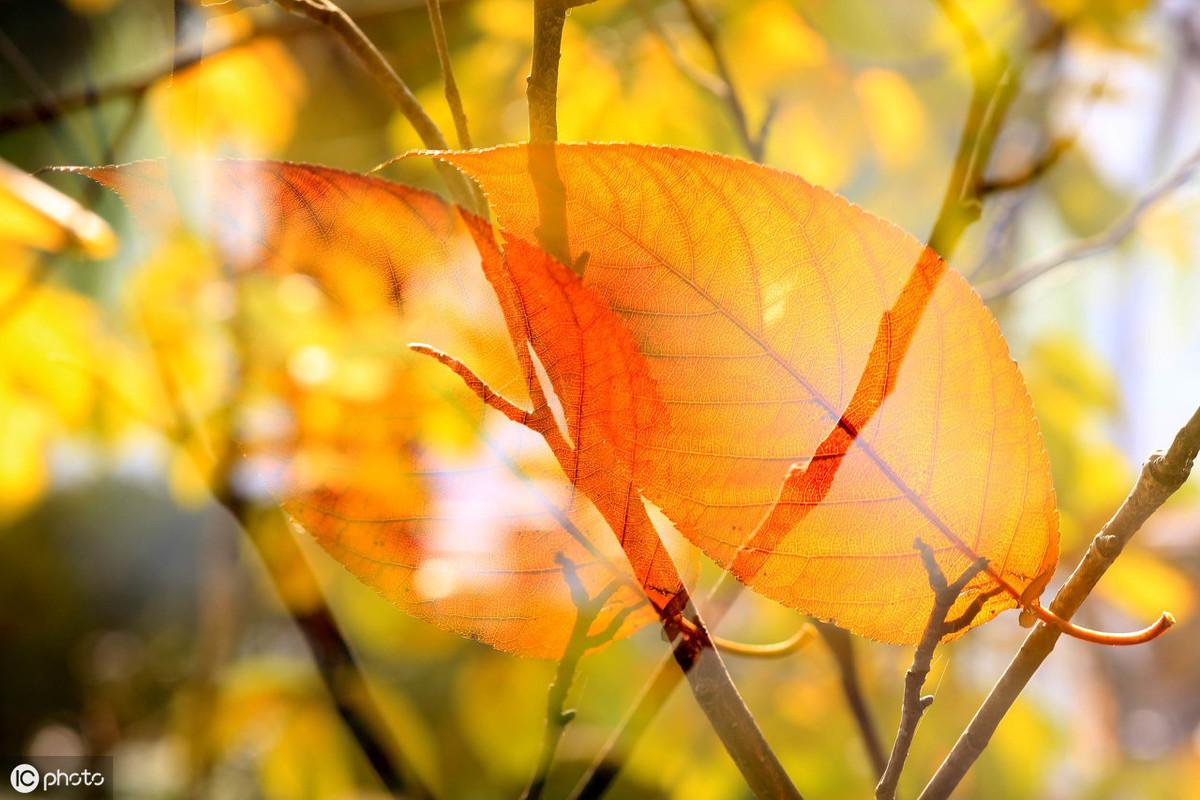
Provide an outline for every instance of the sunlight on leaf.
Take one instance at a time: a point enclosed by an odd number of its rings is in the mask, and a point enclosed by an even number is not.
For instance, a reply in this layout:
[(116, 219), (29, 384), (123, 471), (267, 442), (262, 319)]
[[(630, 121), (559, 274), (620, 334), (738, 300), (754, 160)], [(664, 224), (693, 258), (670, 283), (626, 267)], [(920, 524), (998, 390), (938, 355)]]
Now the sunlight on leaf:
[[(999, 578), (1018, 592), (1057, 561), (1058, 524), (1049, 469), (1028, 396), (994, 320), (963, 279), (900, 230), (793, 176), (704, 153), (622, 145), (559, 145), (556, 154), (566, 188), (571, 252), (589, 254), (585, 283), (626, 320), (671, 415), (671, 426), (659, 426), (635, 480), (687, 536), (755, 589), (786, 604), (888, 642), (916, 642), (933, 599), (912, 542), (916, 535), (935, 543), (945, 571), (953, 574), (982, 554), (995, 572), (975, 579), (958, 602), (960, 608)], [(481, 182), (503, 227), (518, 236), (534, 236), (540, 217), (523, 146), (439, 155)], [(976, 624), (1016, 604), (1005, 592), (988, 600)]]

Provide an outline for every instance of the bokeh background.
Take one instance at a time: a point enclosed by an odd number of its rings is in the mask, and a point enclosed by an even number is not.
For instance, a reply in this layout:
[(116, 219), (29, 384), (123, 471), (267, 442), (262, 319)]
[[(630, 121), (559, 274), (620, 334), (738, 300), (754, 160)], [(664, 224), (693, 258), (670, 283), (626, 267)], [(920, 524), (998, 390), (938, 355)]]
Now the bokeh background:
[[(425, 781), (445, 797), (512, 798), (529, 778), (539, 748), (552, 663), (506, 656), (402, 615), (302, 537), (295, 538), (320, 584), (267, 578), (260, 556), (211, 493), (217, 476), (197, 471), (187, 452), (198, 444), (164, 434), (166, 397), (149, 338), (166, 347), (186, 402), (203, 409), (226, 392), (228, 285), (201, 272), (182, 244), (147, 252), (127, 244), (130, 224), (117, 202), (75, 177), (46, 178), (113, 222), (123, 247), (99, 262), (21, 227), (14, 199), (0, 194), (0, 696), (0, 754), (115, 755), (121, 797), (339, 798), (382, 794), (380, 784), (334, 709), (292, 618), (324, 598), (360, 659), (385, 721)], [(1200, 193), (1177, 170), (1200, 146), (1200, 7), (1189, 0), (983, 0), (962, 4), (992, 47), (1031, 60), (989, 173), (1017, 176), (1049, 149), (1062, 153), (1045, 172), (1012, 191), (992, 194), (953, 261), (981, 288), (1090, 237), (1129, 234), (990, 303), (1026, 376), (1052, 461), (1063, 521), (1063, 574), (1127, 492), (1145, 455), (1164, 446), (1200, 401)], [(98, 0), (0, 1), (0, 157), (30, 172), (54, 164), (100, 164), (179, 153), (285, 158), (362, 171), (421, 144), (409, 125), (340, 45), (319, 27), (265, 4)], [(835, 190), (924, 239), (941, 202), (972, 85), (961, 41), (933, 1), (705, 0), (752, 129), (769, 116), (764, 160)], [(1063, 641), (1005, 721), (960, 793), (969, 798), (1176, 798), (1200, 796), (1200, 632), (1195, 603), (1200, 573), (1200, 499), (1194, 479), (1140, 533), (1079, 615), (1091, 627), (1139, 628), (1166, 607), (1181, 623), (1151, 646), (1116, 650)], [(726, 105), (701, 86), (714, 70), (710, 52), (677, 2), (601, 0), (571, 12), (564, 34), (559, 111), (562, 140), (668, 143), (746, 156)], [(818, 642), (782, 661), (730, 661), (734, 677), (797, 784), (813, 798), (869, 797), (873, 780), (829, 654)], [(476, 145), (524, 140), (533, 5), (525, 0), (443, 0), (451, 54)], [(678, 692), (629, 762), (613, 796), (711, 798), (744, 796), (743, 783), (686, 690)], [(900, 789), (912, 797), (941, 760), (1024, 636), (1012, 613), (941, 649), (928, 685), (937, 701), (924, 719)], [(560, 794), (617, 725), (666, 646), (652, 629), (586, 658), (570, 704), (579, 710), (561, 748)], [(446, 132), (452, 130), (424, 4), (415, 0), (346, 0), (345, 4)], [(868, 698), (886, 739), (894, 734), (908, 650), (858, 641), (858, 661)], [(745, 594), (720, 630), (758, 642), (789, 635), (803, 621), (792, 612)], [(431, 173), (409, 166), (390, 176), (435, 186)], [(294, 536), (285, 530), (258, 533), (267, 543)]]

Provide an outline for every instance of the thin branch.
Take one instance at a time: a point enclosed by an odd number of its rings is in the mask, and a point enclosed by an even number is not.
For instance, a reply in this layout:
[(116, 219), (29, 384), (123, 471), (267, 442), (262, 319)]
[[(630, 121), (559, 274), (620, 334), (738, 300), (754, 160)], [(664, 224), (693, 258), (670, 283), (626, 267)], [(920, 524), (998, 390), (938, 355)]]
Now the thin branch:
[[(331, 0), (274, 0), (278, 5), (291, 13), (308, 18), (330, 31), (353, 53), (364, 68), (384, 90), (408, 120), (427, 148), (437, 150), (450, 149), (440, 129), (428, 114), (405, 82), (352, 18)], [(481, 209), (478, 193), (473, 184), (460, 173), (448, 165), (438, 162), (436, 166), (456, 202), (477, 212)]]
[(547, 701), (547, 715), (542, 747), (534, 774), (522, 795), (522, 800), (537, 800), (543, 794), (558, 747), (566, 727), (574, 718), (576, 712), (565, 708), (567, 697), (582, 658), (588, 651), (606, 643), (619, 628), (628, 614), (619, 613), (614, 617), (615, 626), (611, 624), (599, 634), (589, 635), (590, 630), (598, 615), (620, 584), (613, 582), (591, 598), (578, 576), (574, 563), (560, 552), (555, 558), (562, 570), (576, 609), (576, 617), (568, 642), (558, 663), (555, 678), (549, 689)]
[(887, 759), (882, 739), (859, 677), (853, 637), (845, 630), (829, 623), (813, 620), (825, 642), (838, 669), (843, 694), (857, 728), (874, 776), (878, 779), (883, 775)]
[(921, 639), (916, 649), (911, 667), (906, 673), (900, 724), (887, 765), (875, 791), (876, 800), (895, 800), (897, 786), (919, 722), (925, 711), (933, 702), (933, 696), (922, 696), (921, 692), (931, 667), (933, 655), (938, 645), (946, 635), (970, 624), (982, 604), (976, 606), (974, 615), (951, 621), (946, 620), (950, 610), (970, 581), (985, 568), (987, 561), (981, 558), (972, 563), (953, 583), (949, 583), (937, 563), (933, 550), (919, 538), (914, 544), (920, 553), (934, 593), (934, 603)]
[(977, 190), (978, 194), (982, 197), (1001, 192), (1017, 190), (1025, 187), (1045, 174), (1057, 164), (1061, 158), (1074, 144), (1073, 139), (1063, 138), (1052, 142), (1044, 153), (1035, 159), (1022, 170), (1014, 174), (982, 179)]
[(979, 292), (984, 299), (990, 301), (1010, 295), (1040, 277), (1058, 268), (1110, 250), (1116, 246), (1135, 231), (1137, 226), (1147, 212), (1165, 198), (1194, 178), (1200, 167), (1200, 150), (1197, 150), (1157, 184), (1136, 200), (1132, 207), (1107, 229), (1099, 234), (1070, 244), (1055, 252), (980, 287)]
[(454, 120), (459, 147), (469, 150), (472, 146), (467, 119), (454, 75), (447, 42), (440, 0), (426, 0), (428, 13), (443, 79), (445, 97)]
[(764, 156), (764, 140), (750, 131), (744, 105), (735, 87), (730, 69), (718, 36), (716, 25), (695, 0), (680, 0), (694, 28), (709, 50), (716, 70), (721, 82), (721, 97), (728, 107), (739, 136), (752, 159), (761, 163)]
[(352, 18), (331, 0), (274, 0), (278, 5), (291, 13), (308, 18), (332, 32), (356, 56), (360, 63), (385, 91), (409, 121), (427, 148), (441, 150), (449, 149), (441, 130), (428, 114), (405, 82)]
[(777, 110), (777, 103), (771, 101), (757, 133), (750, 130), (743, 102), (733, 83), (730, 69), (719, 41), (715, 24), (693, 0), (680, 0), (693, 27), (709, 51), (718, 75), (712, 75), (696, 67), (684, 57), (645, 0), (635, 4), (647, 27), (662, 44), (669, 58), (682, 75), (700, 89), (725, 105), (733, 122), (735, 130), (745, 150), (754, 161), (760, 162), (764, 159), (766, 142), (770, 124)]
[[(174, 419), (169, 435), (185, 445), (185, 450), (202, 474), (216, 474), (216, 483), (210, 487), (214, 500), (228, 511), (255, 548), (273, 585), (284, 597), (283, 586), (295, 587), (305, 597), (316, 598), (306, 610), (287, 609), (310, 650), (319, 675), (334, 704), (335, 710), (389, 793), (417, 799), (433, 797), (413, 768), (404, 760), (403, 751), (368, 689), (362, 669), (325, 601), (318, 579), (290, 533), (290, 524), (278, 506), (270, 510), (285, 534), (267, 543), (255, 518), (262, 509), (256, 509), (236, 489), (232, 481), (237, 451), (234, 441), (227, 441), (218, 453), (185, 399), (173, 370), (152, 338), (151, 355)], [(236, 396), (224, 412), (231, 416)]]
[[(124, 97), (143, 94), (160, 81), (175, 73), (193, 68), (204, 59), (244, 45), (259, 38), (270, 37), (285, 39), (317, 33), (322, 30), (302, 21), (285, 17), (279, 20), (258, 23), (248, 32), (234, 35), (205, 49), (198, 44), (185, 49), (180, 48), (173, 59), (142, 75), (97, 88), (92, 87), (58, 96), (42, 93), (42, 97), (25, 105), (0, 111), (0, 136), (32, 125), (54, 121), (67, 114), (99, 105)], [(360, 20), (382, 17), (405, 11), (417, 5), (413, 0), (394, 2), (357, 11), (355, 16)]]
[[(1145, 464), (1133, 489), (1113, 516), (1098, 533), (1073, 573), (1056, 595), (1050, 609), (1067, 620), (1078, 610), (1105, 572), (1144, 523), (1187, 479), (1200, 449), (1200, 408), (1191, 418), (1178, 433), (1166, 453), (1152, 455)], [(1056, 627), (1039, 624), (1029, 635), (972, 720), (920, 796), (920, 800), (940, 800), (949, 797), (987, 745), (1000, 722), (1033, 675), (1053, 649), (1061, 633)]]

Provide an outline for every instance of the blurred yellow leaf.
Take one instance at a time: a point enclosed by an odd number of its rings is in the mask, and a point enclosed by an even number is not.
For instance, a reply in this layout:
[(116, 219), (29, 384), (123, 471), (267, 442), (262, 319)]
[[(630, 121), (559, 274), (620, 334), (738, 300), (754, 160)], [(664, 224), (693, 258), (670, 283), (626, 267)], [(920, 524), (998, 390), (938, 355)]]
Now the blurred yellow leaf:
[(106, 222), (51, 186), (0, 159), (0, 241), (9, 241), (47, 251), (58, 251), (70, 247), (76, 247), (91, 258), (107, 258), (116, 251), (116, 237)]
[(928, 136), (925, 110), (907, 80), (897, 72), (876, 68), (862, 71), (854, 80), (855, 92), (862, 106), (863, 120), (879, 158), (886, 168), (895, 169), (907, 167), (920, 157)]
[(186, 151), (267, 155), (280, 152), (292, 138), (295, 129), (297, 108), (305, 93), (304, 77), (283, 44), (276, 39), (260, 38), (249, 43), (220, 52), (155, 87), (151, 95), (151, 105), (155, 117), (172, 147)]
[(1097, 592), (1133, 618), (1153, 617), (1167, 607), (1180, 618), (1188, 618), (1195, 606), (1195, 590), (1191, 579), (1168, 561), (1142, 548), (1132, 547), (1122, 552), (1121, 557), (1115, 560), (1097, 587)]

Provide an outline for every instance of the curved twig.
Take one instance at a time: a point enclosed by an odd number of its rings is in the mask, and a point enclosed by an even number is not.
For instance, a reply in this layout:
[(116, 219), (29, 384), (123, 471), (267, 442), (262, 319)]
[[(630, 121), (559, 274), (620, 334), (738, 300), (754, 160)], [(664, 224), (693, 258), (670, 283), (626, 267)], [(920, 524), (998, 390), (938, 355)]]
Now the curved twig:
[[(1150, 516), (1188, 479), (1200, 448), (1200, 408), (1178, 433), (1166, 453), (1151, 456), (1144, 466), (1135, 485), (1118, 510), (1099, 532), (1072, 575), (1058, 592), (1050, 608), (1059, 616), (1068, 619), (1075, 613), (1122, 550)], [(920, 796), (920, 800), (942, 800), (951, 794), (987, 745), (1000, 722), (1033, 675), (1053, 649), (1061, 633), (1058, 628), (1042, 624), (1033, 630)]]
[(753, 658), (782, 658), (806, 647), (816, 637), (816, 629), (810, 624), (805, 624), (797, 632), (785, 639), (775, 642), (763, 644), (747, 643), (723, 638), (714, 634), (710, 636), (715, 646), (722, 652), (732, 655)]

